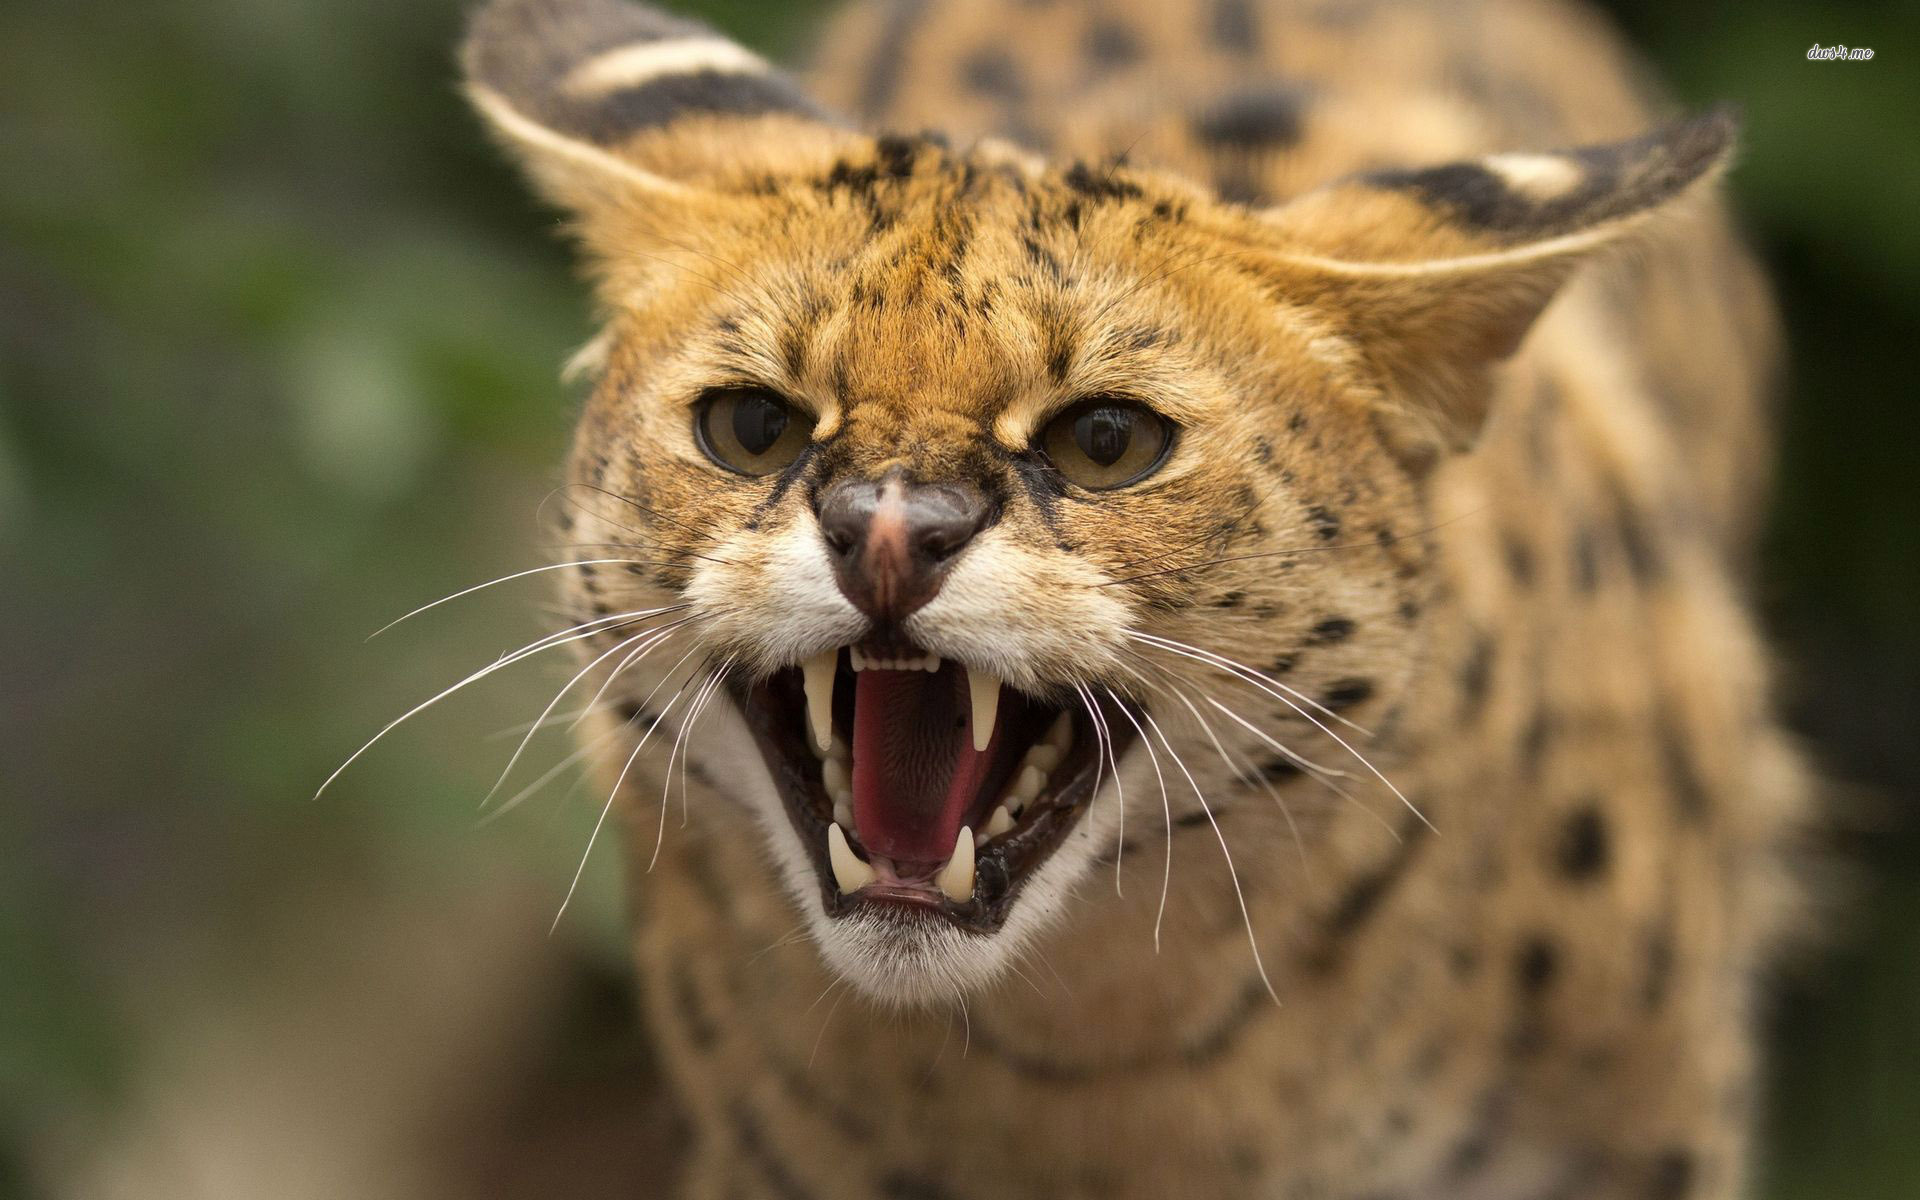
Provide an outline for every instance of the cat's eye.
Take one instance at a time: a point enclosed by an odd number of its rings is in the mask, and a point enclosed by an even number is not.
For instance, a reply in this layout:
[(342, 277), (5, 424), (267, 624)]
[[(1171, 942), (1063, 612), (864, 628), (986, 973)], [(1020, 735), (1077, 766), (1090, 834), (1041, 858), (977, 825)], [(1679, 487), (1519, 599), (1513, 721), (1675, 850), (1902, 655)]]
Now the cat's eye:
[(1152, 473), (1162, 464), (1174, 440), (1170, 422), (1135, 402), (1111, 398), (1097, 398), (1081, 402), (1054, 417), (1041, 432), (1039, 446), (1056, 469), (1071, 482), (1089, 490), (1107, 490), (1132, 484)]
[(767, 388), (737, 387), (712, 390), (701, 399), (695, 415), (696, 440), (704, 453), (718, 465), (749, 477), (771, 474), (793, 463), (808, 443), (815, 419)]

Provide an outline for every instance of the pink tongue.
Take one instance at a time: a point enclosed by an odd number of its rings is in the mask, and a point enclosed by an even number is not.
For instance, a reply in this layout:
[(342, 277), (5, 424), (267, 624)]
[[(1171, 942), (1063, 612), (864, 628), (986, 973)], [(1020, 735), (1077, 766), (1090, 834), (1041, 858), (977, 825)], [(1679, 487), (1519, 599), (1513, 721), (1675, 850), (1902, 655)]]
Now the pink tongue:
[(984, 753), (973, 749), (970, 709), (964, 670), (951, 663), (938, 672), (866, 670), (856, 674), (852, 777), (855, 826), (860, 842), (871, 852), (901, 862), (940, 864), (948, 859), (992, 760), (993, 744)]

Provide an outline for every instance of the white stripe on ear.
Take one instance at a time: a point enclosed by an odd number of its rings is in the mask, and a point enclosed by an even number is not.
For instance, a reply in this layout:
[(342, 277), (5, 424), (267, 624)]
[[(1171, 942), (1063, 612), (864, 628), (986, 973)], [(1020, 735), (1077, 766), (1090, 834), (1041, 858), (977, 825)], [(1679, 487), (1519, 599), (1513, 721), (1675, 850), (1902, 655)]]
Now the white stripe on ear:
[(561, 85), (562, 90), (581, 97), (637, 87), (665, 76), (711, 72), (727, 74), (763, 73), (770, 68), (758, 55), (720, 37), (692, 37), (629, 44), (588, 59), (568, 73)]
[(622, 180), (653, 191), (677, 195), (692, 194), (694, 189), (678, 181), (641, 168), (590, 143), (561, 135), (519, 114), (499, 93), (470, 82), (466, 89), (470, 101), (501, 133), (531, 151), (527, 160), (532, 170), (552, 184), (557, 194), (570, 191), (550, 168), (561, 161), (599, 177)]

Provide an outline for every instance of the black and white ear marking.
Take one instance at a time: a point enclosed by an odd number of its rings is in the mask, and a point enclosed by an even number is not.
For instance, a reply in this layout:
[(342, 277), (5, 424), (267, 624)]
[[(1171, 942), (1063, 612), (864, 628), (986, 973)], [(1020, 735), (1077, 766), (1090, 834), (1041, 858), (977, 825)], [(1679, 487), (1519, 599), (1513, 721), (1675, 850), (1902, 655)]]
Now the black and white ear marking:
[(1362, 175), (1354, 182), (1387, 191), (1404, 193), (1439, 211), (1471, 232), (1502, 240), (1546, 238), (1590, 228), (1651, 209), (1679, 193), (1725, 159), (1738, 131), (1738, 118), (1733, 108), (1725, 106), (1629, 140), (1548, 152), (1497, 154), (1474, 161), (1418, 169), (1383, 171)]
[[(462, 55), (469, 93), (483, 113), (530, 154), (571, 155), (575, 168), (598, 153), (627, 159), (627, 167), (656, 172), (660, 165), (626, 152), (639, 135), (660, 132), (686, 118), (705, 117), (720, 121), (782, 116), (825, 125), (829, 120), (790, 80), (754, 54), (700, 24), (621, 0), (492, 0), (473, 17)], [(661, 154), (683, 172), (686, 161), (669, 152)]]

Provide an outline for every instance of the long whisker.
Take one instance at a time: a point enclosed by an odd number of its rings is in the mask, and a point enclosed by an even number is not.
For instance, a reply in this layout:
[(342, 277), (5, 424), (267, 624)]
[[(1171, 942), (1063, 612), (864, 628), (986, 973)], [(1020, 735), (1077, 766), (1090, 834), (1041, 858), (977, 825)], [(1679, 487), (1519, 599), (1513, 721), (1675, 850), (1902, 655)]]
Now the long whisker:
[[(1222, 761), (1235, 776), (1245, 781), (1251, 781), (1229, 753), (1210, 724), (1187, 696), (1176, 687), (1167, 688), (1183, 703), (1208, 737)], [(1277, 803), (1295, 842), (1304, 875), (1308, 865), (1304, 843), (1289, 809), (1267, 781), (1256, 773), (1252, 778), (1265, 785)], [(1203, 697), (1215, 703), (1211, 697)]]
[[(650, 639), (655, 646), (676, 627), (696, 618), (689, 617), (670, 623), (665, 627), (647, 630), (620, 641), (582, 667), (551, 699), (511, 755), (496, 781), (480, 802), (483, 809), (503, 785), (538, 730), (568, 692), (602, 662), (623, 650)], [(589, 711), (598, 705), (600, 695), (596, 694), (589, 706)], [(665, 611), (690, 607), (682, 604)], [(635, 653), (641, 653), (646, 647), (635, 647)]]
[[(637, 647), (610, 672), (593, 697), (593, 704), (597, 705), (601, 698), (624, 672), (648, 655), (674, 632), (689, 623), (704, 619), (699, 613), (671, 623), (654, 631), (662, 636), (659, 640)], [(584, 711), (579, 719), (584, 719)]]
[[(1281, 700), (1330, 737), (1358, 761), (1383, 784), (1431, 831), (1438, 832), (1417, 806), (1367, 758), (1304, 708), (1279, 692), (1263, 687), (1270, 694)], [(1192, 647), (1181, 648), (1185, 643), (1172, 643), (1168, 640), (1140, 634), (1130, 631), (1128, 635), (1153, 644), (1160, 644), (1176, 653), (1202, 661), (1208, 661), (1209, 653)], [(1241, 664), (1235, 664), (1258, 678), (1248, 680), (1261, 687), (1258, 681), (1267, 679)], [(1222, 660), (1228, 663), (1232, 660)]]
[(481, 828), (489, 825), (515, 809), (554, 778), (620, 733), (624, 725), (607, 731), (576, 749), (531, 783), (492, 811), (481, 816), (477, 823)]
[(357, 759), (399, 725), (465, 687), (541, 651), (596, 635), (609, 623), (645, 619), (645, 614), (617, 614), (545, 636), (500, 658), (488, 666), (473, 673), (391, 721), (336, 768), (314, 793), (315, 800)]
[(1363, 735), (1372, 736), (1371, 731), (1342, 716), (1322, 703), (1238, 660), (1176, 640), (1129, 630), (1129, 636), (1213, 665), (1240, 677), (1271, 694), (1277, 689), (1334, 720)]
[(1075, 687), (1088, 711), (1096, 733), (1096, 777), (1092, 797), (1097, 798), (1100, 790), (1103, 765), (1101, 755), (1104, 749), (1107, 761), (1113, 764), (1112, 778), (1115, 784), (1118, 816), (1115, 857), (1115, 896), (1122, 896), (1121, 870), (1125, 841), (1124, 833), (1126, 809), (1122, 784), (1110, 730), (1089, 690), (1084, 685), (1076, 683)]
[(596, 821), (581, 859), (550, 930), (556, 929), (568, 906), (583, 875), (593, 847), (628, 773), (649, 740), (692, 682), (691, 676), (674, 694), (649, 726), (627, 758), (609, 793)]
[(1170, 804), (1164, 775), (1161, 770), (1158, 757), (1146, 732), (1111, 688), (1105, 688), (1123, 715), (1134, 727), (1147, 751), (1159, 784), (1166, 829), (1166, 855), (1163, 870), (1163, 884), (1154, 929), (1155, 953), (1159, 954), (1161, 930), (1170, 888), (1170, 875), (1173, 844)]
[(1142, 715), (1188, 782), (1200, 804), (1221, 848), (1245, 927), (1258, 974), (1267, 992), (1277, 1006), (1280, 1002), (1269, 978), (1261, 956), (1242, 887), (1225, 837), (1199, 785), (1150, 712), (1143, 707)]
[(732, 660), (730, 656), (727, 661), (717, 668), (703, 681), (693, 700), (689, 703), (673, 742), (663, 775), (664, 779), (656, 844), (647, 867), (648, 874), (654, 869), (663, 846), (673, 766), (693, 724), (714, 688), (718, 686), (725, 668)]
[(561, 562), (516, 572), (468, 587), (416, 608), (382, 626), (364, 639), (369, 641), (404, 621), (444, 604), (482, 590), (512, 581), (547, 572), (578, 567), (584, 565), (625, 565), (635, 561), (627, 558), (604, 558)]

